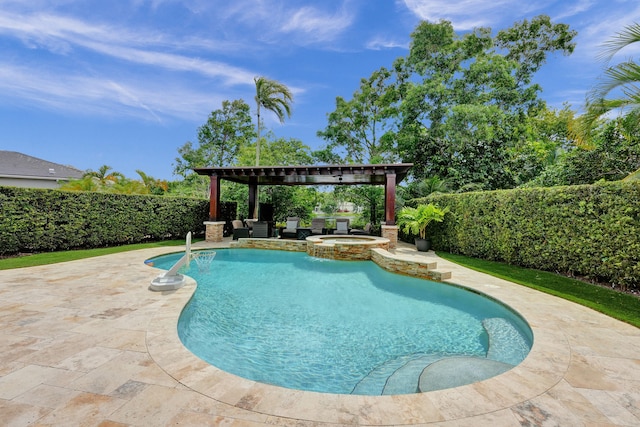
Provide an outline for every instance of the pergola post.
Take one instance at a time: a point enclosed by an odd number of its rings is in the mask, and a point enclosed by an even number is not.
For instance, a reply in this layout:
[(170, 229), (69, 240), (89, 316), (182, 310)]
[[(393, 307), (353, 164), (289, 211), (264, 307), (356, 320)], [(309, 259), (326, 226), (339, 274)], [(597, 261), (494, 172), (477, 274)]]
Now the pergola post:
[(209, 221), (217, 221), (219, 217), (220, 195), (220, 180), (217, 175), (210, 175), (210, 202)]
[(255, 215), (255, 219), (258, 219), (255, 213), (255, 209), (257, 205), (257, 196), (258, 192), (257, 190), (258, 186), (256, 182), (250, 182), (248, 185), (249, 192), (248, 190), (248, 218), (253, 218)]
[(396, 173), (386, 173), (385, 194), (385, 225), (395, 225), (395, 202), (396, 180)]
[(397, 178), (395, 173), (386, 173), (385, 178), (385, 224), (381, 226), (381, 235), (389, 240), (389, 248), (394, 250), (397, 246), (398, 238), (398, 228), (395, 224), (395, 198)]
[(220, 205), (220, 178), (216, 175), (210, 175), (210, 198), (209, 221), (205, 221), (205, 240), (209, 242), (221, 242), (223, 239), (225, 221), (218, 221), (220, 218), (220, 213), (219, 209)]

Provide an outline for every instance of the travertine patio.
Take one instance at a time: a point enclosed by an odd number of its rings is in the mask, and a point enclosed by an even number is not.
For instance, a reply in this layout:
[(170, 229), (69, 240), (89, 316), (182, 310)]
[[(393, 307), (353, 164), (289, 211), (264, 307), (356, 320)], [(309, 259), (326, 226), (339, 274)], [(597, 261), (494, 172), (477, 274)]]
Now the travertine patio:
[(424, 257), (437, 261), (439, 269), (452, 271), (452, 282), (484, 292), (509, 304), (529, 321), (534, 332), (534, 347), (524, 363), (497, 377), (466, 386), (420, 394), (382, 397), (321, 394), (278, 388), (235, 377), (200, 361), (181, 345), (176, 329), (178, 315), (196, 287), (192, 281), (176, 292), (154, 293), (146, 288), (159, 271), (144, 264), (147, 258), (183, 248), (149, 249), (41, 267), (0, 271), (0, 424), (4, 426), (49, 425), (152, 426), (175, 425), (281, 426), (364, 425), (510, 426), (640, 426), (640, 330), (572, 303), (460, 267), (438, 258), (432, 253), (420, 255), (407, 245), (399, 247), (395, 255), (411, 258)]

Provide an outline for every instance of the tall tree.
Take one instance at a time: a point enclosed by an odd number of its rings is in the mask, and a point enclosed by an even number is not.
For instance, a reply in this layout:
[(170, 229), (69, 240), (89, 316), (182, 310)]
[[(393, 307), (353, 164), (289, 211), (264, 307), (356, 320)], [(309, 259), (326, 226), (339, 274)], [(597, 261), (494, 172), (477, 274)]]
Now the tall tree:
[[(289, 117), (291, 113), (291, 105), (293, 101), (293, 95), (287, 86), (277, 81), (260, 76), (254, 78), (256, 90), (255, 100), (257, 109), (257, 122), (256, 129), (257, 129), (255, 166), (259, 166), (260, 164), (261, 125), (262, 127), (261, 113), (261, 109), (273, 112), (278, 118), (280, 123), (284, 123), (285, 115)], [(254, 218), (258, 218), (258, 202), (256, 205), (253, 215)], [(256, 188), (256, 197), (260, 197)]]
[(437, 175), (447, 180), (456, 190), (471, 185), (488, 189), (512, 187), (516, 184), (510, 151), (524, 139), (527, 117), (543, 111), (546, 105), (539, 97), (540, 87), (532, 83), (532, 76), (544, 62), (548, 54), (557, 51), (570, 54), (574, 46), (572, 40), (575, 34), (564, 25), (553, 25), (547, 17), (539, 17), (529, 22), (517, 23), (510, 29), (499, 32), (493, 39), (489, 28), (479, 28), (462, 36), (456, 35), (450, 22), (444, 21), (437, 24), (422, 21), (413, 33), (409, 56), (396, 61), (395, 67), (398, 77), (397, 87), (401, 96), (399, 130), (397, 135), (398, 147), (403, 158), (415, 162), (414, 173), (419, 178)]
[(191, 174), (194, 167), (217, 166), (228, 166), (234, 164), (241, 148), (250, 144), (255, 137), (255, 133), (251, 118), (249, 105), (241, 99), (232, 101), (225, 100), (222, 104), (222, 108), (214, 111), (210, 114), (206, 123), (198, 128), (198, 143), (196, 147), (189, 141), (177, 150), (182, 157), (176, 159), (174, 170), (176, 174), (186, 177)]
[(336, 110), (328, 115), (328, 126), (317, 134), (328, 142), (325, 150), (316, 152), (316, 156), (327, 163), (333, 163), (337, 159), (330, 154), (336, 149), (344, 152), (342, 162), (353, 163), (370, 163), (393, 162), (397, 157), (394, 150), (392, 133), (388, 129), (395, 114), (394, 104), (396, 100), (395, 93), (390, 82), (392, 72), (383, 67), (379, 70), (374, 72), (368, 79), (361, 79), (360, 87), (353, 95), (352, 99), (347, 101), (341, 97), (336, 97)]
[[(303, 197), (309, 188), (297, 186), (266, 186), (259, 196), (260, 201), (272, 203), (274, 207), (274, 214), (275, 218), (282, 221), (288, 216), (300, 216), (304, 218), (310, 215), (313, 206), (307, 201), (308, 197)], [(304, 144), (299, 140), (292, 138), (281, 138), (273, 139), (271, 134), (267, 134), (263, 139), (262, 160), (272, 165), (300, 165), (312, 163), (313, 158), (309, 147)], [(223, 182), (222, 191), (225, 200), (237, 202), (238, 212), (242, 215), (254, 215), (256, 212), (248, 212), (248, 189), (246, 185)], [(243, 148), (238, 157), (238, 166), (244, 166), (253, 165), (255, 150), (253, 144)], [(308, 213), (301, 215), (303, 211)]]
[(280, 123), (284, 123), (285, 116), (290, 117), (291, 111), (291, 105), (293, 101), (293, 95), (287, 86), (277, 81), (262, 77), (255, 77), (254, 79), (256, 90), (255, 100), (257, 109), (257, 122), (256, 131), (257, 135), (256, 154), (256, 166), (260, 166), (260, 147), (261, 125), (261, 108), (273, 112), (277, 117)]
[[(616, 65), (610, 66), (604, 71), (604, 75), (601, 81), (589, 94), (587, 100), (586, 111), (583, 117), (579, 135), (583, 141), (588, 143), (590, 132), (595, 126), (599, 118), (612, 110), (625, 109), (631, 111), (640, 109), (640, 64), (630, 59)], [(625, 28), (613, 38), (606, 43), (601, 57), (605, 60), (610, 61), (614, 55), (631, 45), (640, 42), (640, 24), (636, 23)], [(608, 96), (613, 93), (612, 97)]]
[[(313, 163), (313, 158), (309, 146), (305, 145), (302, 141), (295, 138), (276, 138), (270, 133), (262, 140), (261, 158), (264, 164), (283, 166), (305, 165)], [(248, 166), (253, 164), (253, 159), (252, 157), (255, 153), (255, 148), (253, 144), (243, 148), (239, 154), (237, 164), (240, 166)]]
[(222, 104), (222, 108), (214, 111), (210, 114), (206, 123), (198, 128), (198, 142), (195, 146), (190, 140), (177, 149), (180, 156), (174, 160), (174, 173), (183, 177), (184, 182), (180, 191), (190, 194), (200, 194), (205, 197), (208, 193), (209, 180), (194, 173), (193, 168), (211, 166), (227, 166), (236, 164), (240, 150), (245, 146), (250, 145), (255, 137), (255, 129), (252, 122), (249, 104), (240, 99), (232, 101), (225, 100)]
[(516, 73), (517, 80), (525, 84), (529, 84), (533, 75), (546, 61), (548, 53), (558, 51), (566, 55), (572, 54), (575, 47), (573, 39), (578, 33), (570, 29), (569, 25), (561, 23), (553, 24), (548, 16), (540, 15), (529, 21), (525, 19), (504, 30), (499, 31), (495, 39), (496, 46), (507, 50), (506, 59), (515, 61), (519, 67)]

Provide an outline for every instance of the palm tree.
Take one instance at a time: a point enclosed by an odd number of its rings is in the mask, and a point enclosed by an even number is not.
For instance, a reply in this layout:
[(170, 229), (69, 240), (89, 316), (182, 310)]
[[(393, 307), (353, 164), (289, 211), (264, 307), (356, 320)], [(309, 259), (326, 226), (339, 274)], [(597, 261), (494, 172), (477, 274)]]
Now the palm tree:
[[(584, 142), (597, 120), (605, 114), (616, 109), (628, 109), (635, 110), (640, 108), (640, 64), (629, 60), (606, 69), (602, 80), (589, 95), (585, 113), (581, 119), (579, 135)], [(608, 61), (617, 53), (624, 48), (632, 44), (640, 41), (640, 24), (636, 23), (626, 27), (614, 38), (605, 43), (601, 58)], [(606, 98), (613, 90), (619, 90), (622, 96), (615, 98)]]
[(156, 195), (162, 195), (168, 191), (168, 181), (164, 180), (157, 179), (145, 173), (141, 170), (137, 169), (136, 172), (140, 177), (145, 188), (147, 188), (149, 193)]
[(96, 171), (89, 169), (83, 174), (83, 178), (88, 177), (96, 178), (97, 181), (102, 185), (110, 185), (116, 183), (120, 179), (124, 178), (123, 174), (119, 172), (109, 172), (113, 169), (107, 165), (103, 165)]
[(274, 112), (281, 123), (284, 123), (285, 115), (290, 118), (291, 110), (291, 104), (293, 101), (293, 95), (287, 86), (277, 81), (268, 79), (264, 77), (255, 77), (254, 80), (256, 88), (256, 92), (255, 99), (257, 107), (257, 134), (256, 157), (256, 166), (259, 166), (260, 156), (260, 152), (261, 108)]
[[(274, 112), (281, 123), (284, 123), (285, 115), (289, 117), (291, 113), (291, 104), (293, 101), (293, 95), (286, 85), (274, 80), (268, 79), (264, 77), (255, 77), (254, 80), (256, 88), (256, 92), (255, 99), (257, 107), (257, 130), (256, 153), (256, 166), (260, 165), (261, 113), (261, 108)], [(253, 216), (257, 219), (258, 204), (257, 202)], [(256, 200), (258, 199), (257, 188), (256, 190)]]

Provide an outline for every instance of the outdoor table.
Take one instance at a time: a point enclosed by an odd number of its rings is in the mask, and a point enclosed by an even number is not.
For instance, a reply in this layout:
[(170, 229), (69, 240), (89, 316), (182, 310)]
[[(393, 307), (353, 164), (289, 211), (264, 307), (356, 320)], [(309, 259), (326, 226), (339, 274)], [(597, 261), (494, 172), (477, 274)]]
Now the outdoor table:
[(308, 237), (312, 235), (312, 231), (311, 228), (303, 227), (298, 227), (297, 229), (296, 227), (297, 236), (297, 240), (304, 240)]

